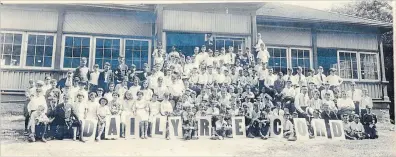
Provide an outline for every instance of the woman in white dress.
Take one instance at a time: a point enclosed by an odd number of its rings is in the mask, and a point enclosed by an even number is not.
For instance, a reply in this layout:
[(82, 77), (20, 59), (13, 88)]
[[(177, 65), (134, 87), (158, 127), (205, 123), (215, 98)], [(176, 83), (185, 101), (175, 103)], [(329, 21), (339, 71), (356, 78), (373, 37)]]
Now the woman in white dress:
[(136, 113), (136, 117), (137, 115), (139, 119), (140, 118), (139, 126), (141, 134), (140, 138), (143, 139), (147, 139), (148, 122), (149, 118), (149, 106), (147, 101), (143, 99), (143, 95), (144, 96), (142, 91), (138, 91), (137, 96), (137, 100), (135, 101), (135, 105), (134, 105)]
[(152, 89), (149, 88), (149, 83), (148, 81), (144, 81), (143, 84), (141, 91), (142, 91), (144, 96), (143, 97), (144, 100), (149, 101), (151, 100), (153, 93)]
[(92, 119), (96, 120), (97, 116), (97, 111), (96, 111), (99, 106), (99, 101), (97, 101), (96, 96), (97, 98), (97, 94), (94, 92), (90, 92), (88, 97), (88, 101), (86, 105), (87, 109), (87, 117), (88, 119)]
[(125, 128), (128, 118), (134, 114), (134, 108), (135, 110), (134, 104), (135, 106), (135, 100), (133, 99), (133, 95), (131, 91), (127, 91), (125, 94), (124, 99), (122, 102), (122, 105), (123, 109), (121, 113), (121, 128), (122, 134), (121, 132), (121, 137), (125, 137)]

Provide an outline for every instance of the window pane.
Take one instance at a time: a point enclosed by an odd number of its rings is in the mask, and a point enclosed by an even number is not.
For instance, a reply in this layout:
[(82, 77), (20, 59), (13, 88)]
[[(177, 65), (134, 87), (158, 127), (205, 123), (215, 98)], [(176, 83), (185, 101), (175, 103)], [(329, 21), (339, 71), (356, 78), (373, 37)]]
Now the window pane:
[(80, 64), (80, 58), (72, 58), (72, 68), (77, 68)]
[(95, 54), (96, 58), (102, 58), (103, 56), (103, 50), (101, 49), (96, 49), (96, 56)]
[(104, 46), (104, 48), (111, 48), (112, 42), (113, 41), (109, 39), (105, 39)]
[(105, 58), (109, 58), (110, 60), (111, 56), (111, 50), (109, 49), (105, 49), (104, 52), (104, 56)]
[(9, 33), (8, 32), (5, 36), (5, 43), (13, 43), (13, 34)]
[(37, 38), (37, 43), (35, 44), (40, 45), (44, 45), (45, 41), (45, 36), (43, 35), (38, 35)]
[(28, 46), (27, 51), (27, 55), (33, 55), (34, 57), (35, 53), (35, 46)]
[(103, 48), (103, 39), (101, 39), (97, 38), (96, 41), (96, 48)]
[(81, 48), (79, 47), (74, 47), (73, 50), (73, 57), (81, 57)]
[(51, 56), (52, 58), (52, 54), (53, 48), (52, 46), (46, 46), (45, 49), (45, 56)]
[(20, 55), (21, 53), (21, 46), (19, 45), (14, 45), (13, 48), (13, 55)]
[(80, 47), (81, 46), (81, 42), (82, 38), (76, 37), (74, 37), (73, 42), (73, 46)]
[(65, 46), (73, 46), (73, 37), (66, 37)]
[(46, 36), (45, 41), (45, 45), (53, 45), (53, 36)]
[(98, 64), (100, 68), (101, 67), (104, 65), (102, 64), (104, 64), (102, 59), (95, 59), (95, 64)]
[[(125, 56), (126, 64), (129, 65), (135, 64), (137, 69), (138, 70), (142, 70), (141, 67), (141, 61), (146, 62), (148, 62), (148, 45), (149, 45), (148, 41), (136, 40), (126, 40), (125, 51)], [(119, 55), (119, 49), (113, 50), (115, 49), (112, 50), (113, 54), (113, 58), (114, 62), (118, 62), (117, 59), (117, 58)]]
[(22, 34), (14, 34), (14, 44), (21, 45), (22, 41)]
[(34, 66), (42, 67), (43, 63), (43, 59), (45, 58), (36, 56), (35, 59), (35, 65)]
[(52, 65), (52, 57), (44, 57), (44, 65), (42, 66), (47, 67), (51, 67)]
[(89, 58), (89, 48), (82, 48), (82, 55), (80, 56), (84, 57)]
[(65, 47), (65, 56), (63, 57), (72, 57), (72, 48), (70, 47)]
[(82, 46), (85, 47), (90, 47), (90, 38), (82, 38)]
[(63, 67), (66, 68), (71, 68), (72, 66), (71, 67), (72, 62), (72, 58), (66, 57), (64, 59), (64, 63)]
[(34, 66), (34, 56), (27, 56), (26, 61), (26, 66)]
[(113, 49), (112, 51), (112, 55), (113, 59), (118, 59), (119, 55), (119, 49)]
[(36, 35), (29, 35), (28, 38), (28, 44), (31, 45), (35, 45), (36, 43)]
[(43, 56), (44, 54), (44, 46), (36, 46), (36, 56)]

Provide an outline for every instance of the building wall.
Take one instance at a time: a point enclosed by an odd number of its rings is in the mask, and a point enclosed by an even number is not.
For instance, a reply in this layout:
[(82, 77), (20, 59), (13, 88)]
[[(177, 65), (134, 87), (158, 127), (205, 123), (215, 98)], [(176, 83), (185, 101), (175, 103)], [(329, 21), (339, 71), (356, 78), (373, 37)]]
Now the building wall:
[(63, 29), (64, 32), (71, 33), (84, 33), (88, 34), (92, 33), (97, 34), (127, 35), (140, 36), (152, 36), (152, 22), (142, 20), (138, 18), (139, 14), (138, 13), (134, 14), (128, 14), (106, 13), (82, 12), (68, 11), (65, 15), (65, 19)]
[(368, 50), (378, 51), (378, 46), (377, 35), (375, 34), (354, 33), (346, 32), (326, 31), (319, 31), (317, 35), (317, 47), (332, 48), (357, 49)]
[(296, 28), (286, 27), (265, 26), (258, 26), (257, 31), (259, 33), (261, 33), (263, 41), (267, 44), (270, 45), (283, 45), (304, 46), (311, 46), (311, 41), (312, 43), (311, 36), (311, 30), (309, 29)]
[(174, 31), (193, 32), (216, 33), (241, 34), (247, 34), (247, 35), (251, 33), (251, 20), (250, 16), (246, 15), (239, 15), (219, 13), (211, 13), (199, 12), (185, 11), (167, 10), (163, 10), (163, 29), (166, 31)]
[(20, 30), (33, 31), (37, 31), (56, 32), (57, 28), (58, 12), (55, 10), (38, 9), (16, 8), (6, 8), (2, 7), (0, 11), (0, 17), (1, 21), (0, 24), (0, 28), (4, 30)]

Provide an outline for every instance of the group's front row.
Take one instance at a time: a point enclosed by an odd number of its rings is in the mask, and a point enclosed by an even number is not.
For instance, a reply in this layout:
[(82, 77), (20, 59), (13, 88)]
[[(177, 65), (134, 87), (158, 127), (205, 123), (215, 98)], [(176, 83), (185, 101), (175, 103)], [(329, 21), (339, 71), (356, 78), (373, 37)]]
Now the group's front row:
[[(371, 107), (368, 107), (360, 120), (360, 115), (353, 112), (342, 112), (342, 110), (333, 110), (330, 102), (325, 102), (321, 105), (319, 110), (309, 107), (303, 107), (304, 112), (298, 113), (296, 109), (287, 105), (293, 106), (294, 99), (284, 104), (278, 102), (273, 105), (266, 100), (268, 97), (259, 98), (257, 102), (249, 96), (245, 96), (245, 100), (240, 100), (233, 103), (227, 103), (219, 102), (219, 97), (215, 96), (206, 96), (199, 97), (201, 103), (195, 104), (183, 103), (179, 100), (174, 107), (172, 101), (176, 98), (171, 98), (172, 94), (165, 94), (162, 100), (158, 100), (157, 94), (153, 93), (151, 98), (147, 99), (144, 91), (138, 91), (135, 100), (133, 93), (128, 90), (124, 93), (122, 98), (120, 98), (120, 93), (115, 92), (103, 94), (101, 88), (96, 92), (92, 92), (88, 93), (84, 88), (78, 90), (76, 96), (64, 90), (63, 93), (54, 93), (52, 89), (51, 97), (45, 98), (43, 92), (43, 81), (38, 81), (36, 85), (36, 90), (34, 96), (30, 98), (27, 107), (28, 112), (27, 117), (27, 133), (29, 141), (34, 141), (38, 139), (45, 142), (49, 139), (56, 139), (61, 140), (67, 138), (84, 141), (81, 127), (83, 119), (96, 119), (98, 122), (96, 134), (96, 140), (98, 141), (104, 138), (104, 132), (106, 124), (106, 117), (111, 116), (120, 116), (120, 126), (121, 137), (125, 137), (125, 127), (127, 122), (124, 115), (133, 115), (140, 118), (139, 127), (139, 132), (140, 138), (145, 139), (151, 136), (153, 126), (154, 118), (158, 116), (167, 116), (166, 129), (166, 138), (169, 139), (169, 117), (181, 117), (184, 139), (198, 139), (198, 117), (211, 116), (212, 135), (212, 139), (224, 139), (225, 137), (232, 138), (232, 125), (231, 118), (237, 116), (244, 117), (246, 132), (247, 137), (252, 138), (258, 137), (264, 139), (269, 139), (271, 125), (270, 122), (273, 117), (284, 117), (283, 129), (284, 137), (291, 141), (296, 140), (295, 126), (292, 118), (305, 118), (308, 126), (309, 136), (314, 138), (314, 132), (312, 126), (312, 119), (323, 119), (327, 123), (331, 120), (338, 120), (341, 114), (346, 138), (351, 139), (378, 138), (376, 128), (377, 118), (371, 111)], [(180, 98), (184, 100), (189, 98)], [(65, 89), (69, 88), (68, 84)]]

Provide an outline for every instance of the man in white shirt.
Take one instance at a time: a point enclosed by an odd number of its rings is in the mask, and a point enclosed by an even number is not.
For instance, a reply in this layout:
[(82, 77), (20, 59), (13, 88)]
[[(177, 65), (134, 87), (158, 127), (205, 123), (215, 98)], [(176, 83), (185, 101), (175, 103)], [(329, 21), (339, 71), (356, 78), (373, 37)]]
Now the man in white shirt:
[(261, 43), (260, 46), (260, 48), (257, 54), (257, 58), (260, 58), (261, 60), (261, 62), (266, 63), (268, 63), (268, 61), (270, 57), (270, 55), (264, 43)]
[(340, 86), (342, 84), (343, 80), (337, 75), (335, 73), (336, 70), (333, 68), (331, 68), (330, 71), (330, 75), (326, 77), (326, 79), (329, 83), (331, 87), (331, 89), (335, 87), (332, 86)]
[(297, 84), (301, 86), (306, 84), (306, 79), (304, 75), (303, 73), (302, 75), (302, 67), (298, 66), (297, 69), (297, 74), (295, 75), (294, 76), (292, 79), (293, 84)]
[(267, 87), (274, 86), (274, 83), (277, 78), (277, 77), (278, 76), (273, 74), (273, 70), (274, 69), (270, 68), (268, 70), (268, 75), (265, 79), (265, 86)]
[(334, 98), (334, 94), (332, 90), (330, 90), (330, 85), (327, 81), (326, 83), (325, 81), (324, 88), (321, 92), (321, 98), (324, 99), (327, 92), (329, 94), (330, 100), (332, 100), (333, 102)]
[(36, 86), (36, 90), (35, 94), (31, 97), (30, 101), (27, 105), (27, 110), (30, 116), (32, 112), (37, 110), (39, 106), (43, 106), (44, 107), (44, 111), (46, 114), (47, 110), (47, 103), (43, 91), (44, 82), (42, 81), (37, 81)]
[(207, 71), (207, 84), (212, 84), (214, 82), (213, 67), (214, 66), (209, 65)]
[(347, 92), (348, 96), (352, 99), (355, 105), (355, 114), (359, 114), (360, 116), (360, 111), (361, 109), (365, 109), (366, 108), (365, 106), (361, 106), (360, 104), (362, 99), (363, 93), (362, 95), (362, 90), (361, 90), (355, 87), (357, 86), (355, 82), (351, 82), (351, 89)]
[(293, 75), (292, 76), (293, 72), (293, 69), (292, 68), (288, 68), (287, 71), (287, 72), (282, 78), (285, 82), (290, 81), (288, 80), (292, 81)]
[(207, 58), (208, 60), (209, 55), (206, 51), (206, 46), (204, 45), (202, 45), (201, 50), (201, 52), (197, 54), (195, 58), (196, 60), (196, 64), (200, 65), (202, 62), (206, 62)]
[[(321, 66), (319, 66), (317, 70), (317, 73), (314, 77), (316, 81), (317, 82), (315, 82), (318, 88), (320, 88), (322, 86), (324, 86), (324, 84), (326, 81), (326, 75), (323, 74), (323, 67)], [(321, 88), (322, 90), (323, 88), (323, 87)]]
[(93, 71), (89, 73), (89, 87), (90, 91), (93, 91), (97, 89), (98, 87), (98, 82), (100, 73), (99, 70), (99, 66), (100, 65), (96, 64), (95, 63)]
[(287, 97), (294, 98), (295, 94), (295, 92), (293, 88), (292, 87), (292, 83), (289, 79), (289, 81), (286, 81), (286, 87), (282, 90), (281, 95), (282, 93), (282, 99), (286, 98)]
[(162, 101), (163, 100), (165, 95), (168, 94), (168, 90), (169, 90), (167, 86), (165, 84), (164, 86), (163, 79), (164, 78), (160, 77), (156, 80), (158, 81), (157, 86), (157, 87), (153, 89), (154, 94), (156, 94), (158, 98), (159, 101)]
[(262, 63), (262, 68), (258, 71), (259, 85), (259, 89), (262, 89), (263, 88), (265, 84), (265, 80), (268, 76), (269, 74), (267, 73), (269, 73), (267, 68), (267, 64), (266, 63)]
[(307, 115), (305, 111), (309, 104), (309, 100), (310, 100), (307, 92), (308, 90), (306, 86), (302, 86), (301, 88), (301, 92), (296, 95), (294, 103), (296, 110), (299, 114), (299, 118), (306, 118), (307, 116)]
[(88, 81), (88, 77), (89, 67), (88, 69), (87, 64), (88, 62), (86, 57), (82, 57), (80, 61), (80, 66), (77, 68), (76, 68), (75, 72), (74, 77), (79, 77), (81, 81), (83, 81), (87, 82)]

